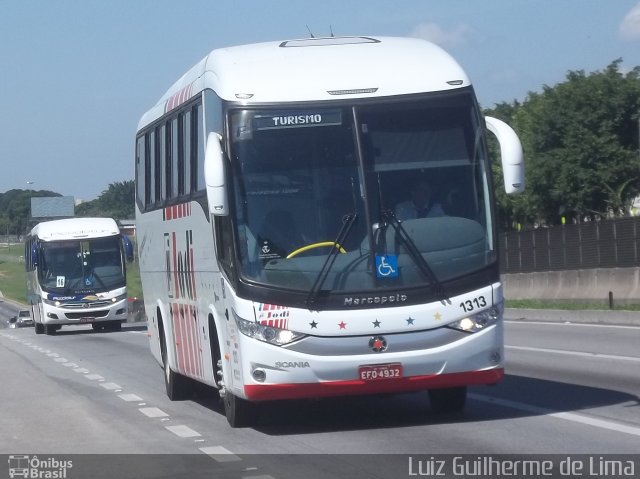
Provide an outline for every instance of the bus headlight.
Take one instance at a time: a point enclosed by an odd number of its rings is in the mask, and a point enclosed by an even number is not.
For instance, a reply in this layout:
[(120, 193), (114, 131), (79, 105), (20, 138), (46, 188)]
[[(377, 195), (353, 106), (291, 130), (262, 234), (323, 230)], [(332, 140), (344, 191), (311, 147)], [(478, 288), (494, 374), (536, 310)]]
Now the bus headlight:
[(244, 335), (273, 345), (282, 346), (298, 340), (304, 337), (306, 335), (297, 332), (279, 328), (272, 326), (263, 325), (257, 322), (245, 320), (237, 315), (234, 310), (233, 314), (239, 330)]
[(43, 297), (43, 302), (48, 305), (59, 307), (62, 305), (61, 301), (57, 300), (51, 300), (44, 298)]
[(449, 324), (447, 327), (469, 333), (474, 333), (482, 330), (494, 324), (502, 317), (503, 307), (503, 302), (488, 309), (464, 318), (458, 321)]

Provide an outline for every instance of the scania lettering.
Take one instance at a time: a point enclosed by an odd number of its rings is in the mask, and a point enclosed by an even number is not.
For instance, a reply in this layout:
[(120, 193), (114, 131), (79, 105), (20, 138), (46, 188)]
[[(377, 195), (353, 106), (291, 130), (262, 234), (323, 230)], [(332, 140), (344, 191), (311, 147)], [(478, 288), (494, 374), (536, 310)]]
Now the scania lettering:
[(264, 401), (345, 395), (429, 391), (431, 407), (439, 412), (463, 409), (469, 385), (494, 384), (503, 378), (503, 291), (499, 274), (492, 170), (486, 142), (487, 130), (497, 137), (506, 193), (516, 194), (524, 189), (523, 151), (516, 133), (501, 120), (482, 116), (471, 83), (462, 68), (443, 49), (423, 40), (402, 38), (345, 37), (291, 40), (215, 49), (181, 77), (139, 121), (135, 145), (136, 213), (141, 276), (151, 352), (164, 370), (166, 390), (170, 399), (189, 398), (195, 380), (218, 389), (229, 424), (235, 428), (255, 421)]
[(304, 361), (300, 361), (298, 362), (276, 362), (275, 365), (276, 368), (306, 368), (310, 367), (310, 366), (309, 362)]
[(117, 224), (112, 218), (74, 218), (42, 222), (35, 226), (25, 239), (25, 261), (27, 284), (27, 298), (34, 321), (36, 334), (53, 334), (64, 325), (91, 324), (94, 330), (118, 330), (127, 318), (128, 306), (125, 259), (132, 259), (133, 248), (129, 239), (121, 233)]

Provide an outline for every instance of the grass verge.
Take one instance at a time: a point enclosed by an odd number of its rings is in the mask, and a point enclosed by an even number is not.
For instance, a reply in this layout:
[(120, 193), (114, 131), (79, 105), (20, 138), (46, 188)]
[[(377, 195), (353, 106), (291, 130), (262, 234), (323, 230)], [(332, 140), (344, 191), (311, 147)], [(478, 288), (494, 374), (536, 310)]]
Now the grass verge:
[[(577, 303), (571, 302), (536, 300), (531, 299), (523, 300), (507, 300), (505, 302), (505, 308), (539, 309), (572, 310), (610, 310), (611, 308), (607, 302), (597, 302), (589, 303), (583, 302)], [(640, 304), (614, 304), (613, 310), (632, 311), (640, 311)]]

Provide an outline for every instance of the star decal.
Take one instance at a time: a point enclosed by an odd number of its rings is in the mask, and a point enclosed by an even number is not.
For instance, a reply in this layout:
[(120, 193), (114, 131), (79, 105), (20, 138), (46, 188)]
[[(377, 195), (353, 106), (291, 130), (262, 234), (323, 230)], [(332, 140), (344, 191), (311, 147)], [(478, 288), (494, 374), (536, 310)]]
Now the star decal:
[(311, 329), (317, 329), (317, 324), (318, 324), (315, 320), (310, 323), (309, 323), (311, 327)]
[(437, 311), (434, 315), (434, 319), (437, 321), (440, 321), (442, 319), (442, 315), (438, 312)]
[(376, 319), (372, 324), (374, 325), (374, 328), (380, 328), (381, 321), (380, 323), (380, 321)]
[(407, 321), (407, 325), (413, 325), (415, 320), (415, 319), (410, 317), (405, 321)]
[(338, 323), (339, 328), (342, 329), (346, 329), (346, 323), (343, 321), (340, 322), (342, 323)]

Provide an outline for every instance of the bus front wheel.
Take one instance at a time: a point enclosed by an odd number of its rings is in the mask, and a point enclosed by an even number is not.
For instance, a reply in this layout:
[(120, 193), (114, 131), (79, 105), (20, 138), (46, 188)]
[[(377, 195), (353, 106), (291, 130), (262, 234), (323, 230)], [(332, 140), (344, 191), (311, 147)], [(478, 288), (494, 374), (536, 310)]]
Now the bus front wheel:
[(452, 387), (454, 388), (433, 389), (428, 391), (430, 401), (432, 409), (437, 413), (453, 413), (462, 411), (465, 407), (467, 392), (467, 387)]
[(258, 412), (256, 404), (238, 397), (231, 393), (226, 391), (223, 398), (226, 418), (229, 424), (232, 428), (239, 428), (252, 426), (257, 419), (257, 414)]
[(41, 335), (39, 334), (44, 334), (45, 330), (44, 325), (41, 323), (35, 322), (34, 326), (35, 330), (35, 334)]
[(61, 326), (53, 324), (45, 324), (44, 327), (44, 333), (47, 335), (54, 335), (61, 327)]

